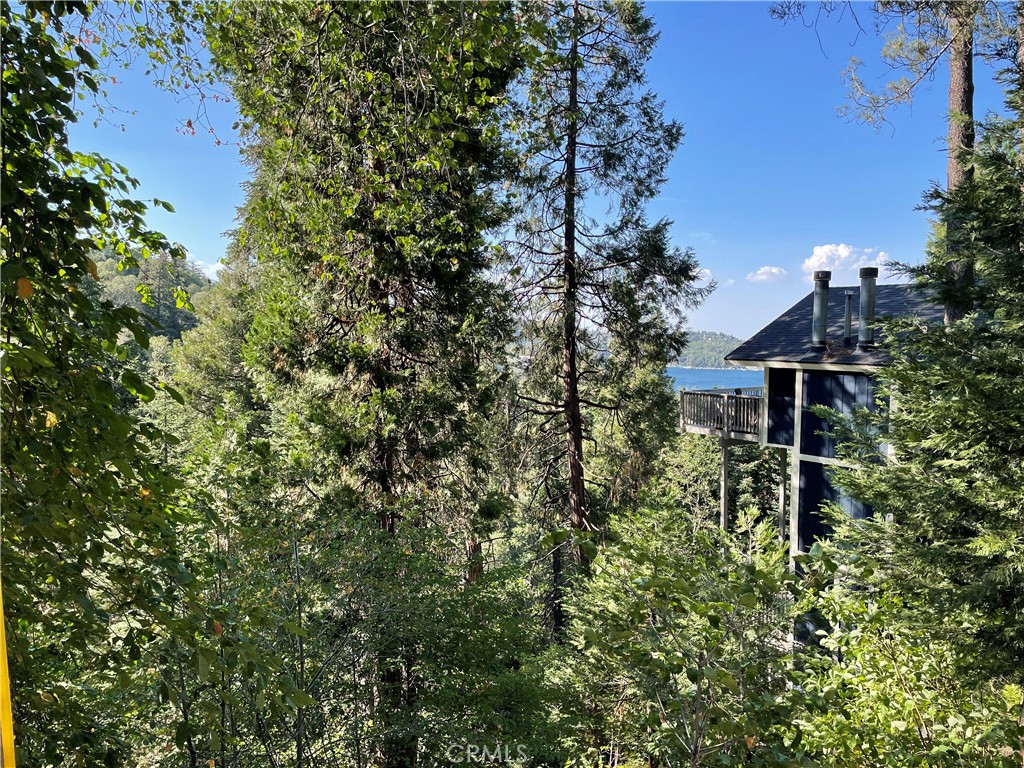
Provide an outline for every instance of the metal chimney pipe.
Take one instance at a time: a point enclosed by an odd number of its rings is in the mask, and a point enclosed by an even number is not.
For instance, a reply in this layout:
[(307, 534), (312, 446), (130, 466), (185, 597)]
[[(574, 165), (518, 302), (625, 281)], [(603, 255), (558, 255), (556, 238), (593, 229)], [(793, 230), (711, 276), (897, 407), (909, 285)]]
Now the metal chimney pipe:
[(876, 281), (879, 272), (877, 267), (865, 267), (860, 269), (860, 308), (858, 345), (862, 350), (874, 346), (874, 336)]
[(811, 347), (816, 348), (824, 348), (825, 344), (827, 324), (829, 282), (831, 278), (831, 271), (816, 271), (813, 276), (814, 282), (814, 289), (812, 319), (812, 332)]
[(852, 340), (852, 313), (853, 291), (847, 290), (845, 293), (845, 311), (844, 334), (844, 346), (847, 347), (851, 346)]

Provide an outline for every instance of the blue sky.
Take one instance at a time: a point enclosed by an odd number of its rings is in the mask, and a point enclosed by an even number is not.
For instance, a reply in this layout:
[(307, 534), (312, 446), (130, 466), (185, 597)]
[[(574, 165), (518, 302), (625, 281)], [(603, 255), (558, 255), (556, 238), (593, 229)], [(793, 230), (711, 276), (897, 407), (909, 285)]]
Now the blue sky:
[[(649, 4), (662, 37), (649, 68), (650, 85), (665, 102), (666, 115), (684, 123), (685, 140), (668, 170), (669, 181), (649, 210), (651, 218), (670, 217), (676, 244), (693, 247), (701, 264), (718, 281), (719, 289), (689, 318), (693, 329), (725, 331), (746, 338), (810, 290), (808, 270), (833, 268), (835, 285), (855, 283), (857, 266), (883, 259), (918, 261), (928, 232), (928, 215), (916, 210), (929, 183), (945, 178), (945, 70), (919, 93), (912, 108), (900, 108), (880, 130), (846, 121), (835, 113), (845, 99), (840, 74), (853, 54), (865, 61), (867, 84), (884, 84), (887, 74), (877, 62), (880, 43), (870, 30), (870, 6), (856, 6), (869, 34), (860, 36), (850, 20), (820, 22), (817, 32), (796, 22), (785, 25), (769, 18), (766, 4), (747, 2), (658, 2)], [(150, 224), (186, 246), (193, 258), (213, 268), (225, 250), (247, 176), (230, 128), (236, 117), (231, 104), (211, 104), (211, 121), (222, 144), (201, 130), (195, 137), (181, 132), (182, 121), (195, 115), (195, 104), (153, 89), (139, 73), (127, 72), (109, 89), (114, 105), (136, 112), (95, 128), (88, 114), (71, 134), (77, 149), (98, 151), (123, 164), (142, 182), (138, 195), (171, 201), (177, 213), (153, 212)], [(977, 67), (976, 113), (1000, 107), (1000, 97), (986, 68)]]

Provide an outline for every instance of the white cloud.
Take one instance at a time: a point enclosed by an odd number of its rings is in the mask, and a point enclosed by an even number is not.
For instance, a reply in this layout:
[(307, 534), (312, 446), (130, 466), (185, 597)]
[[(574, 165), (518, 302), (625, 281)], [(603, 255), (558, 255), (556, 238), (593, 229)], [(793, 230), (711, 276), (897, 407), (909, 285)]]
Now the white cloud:
[(781, 267), (771, 266), (763, 266), (754, 272), (747, 274), (746, 279), (752, 282), (774, 282), (784, 277), (787, 273), (785, 269)]
[(858, 248), (844, 243), (834, 244), (817, 245), (813, 247), (812, 255), (804, 261), (802, 267), (804, 272), (810, 277), (814, 271), (829, 270), (833, 272), (833, 280), (838, 280), (842, 276), (838, 273), (852, 272), (866, 266), (884, 267), (890, 259), (888, 253), (874, 248)]
[(219, 260), (212, 264), (204, 262), (199, 262), (200, 267), (206, 276), (211, 280), (216, 280), (219, 273), (224, 266), (222, 261)]
[(729, 278), (725, 280), (719, 285), (722, 287), (727, 287), (731, 286), (735, 284), (735, 280), (731, 278)]

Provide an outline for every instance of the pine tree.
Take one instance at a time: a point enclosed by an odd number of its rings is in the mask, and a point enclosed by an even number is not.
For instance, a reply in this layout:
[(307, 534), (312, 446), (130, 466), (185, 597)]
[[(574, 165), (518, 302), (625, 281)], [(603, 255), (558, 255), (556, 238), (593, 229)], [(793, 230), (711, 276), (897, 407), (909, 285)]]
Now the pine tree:
[[(600, 508), (622, 488), (623, 475), (643, 476), (669, 427), (672, 398), (663, 376), (664, 364), (676, 358), (685, 340), (679, 309), (695, 305), (703, 293), (694, 286), (698, 268), (692, 253), (671, 245), (668, 220), (649, 224), (643, 210), (664, 182), (666, 167), (683, 134), (679, 123), (664, 120), (662, 104), (645, 87), (644, 68), (658, 37), (639, 3), (571, 1), (525, 8), (534, 53), (516, 112), (523, 160), (514, 237), (509, 243), (521, 304), (528, 311), (517, 350), (521, 369), (519, 403), (536, 473), (530, 489), (541, 487), (540, 501), (556, 527), (565, 521), (578, 532), (596, 531), (602, 524)], [(626, 451), (606, 463), (603, 477), (585, 448), (600, 421), (605, 425), (609, 444), (618, 435)], [(554, 591), (561, 590), (561, 549), (555, 547)], [(554, 625), (561, 623), (556, 598)], [(578, 545), (574, 557), (587, 560)]]
[[(974, 94), (975, 90), (974, 59), (979, 56), (998, 58), (1013, 46), (1013, 21), (1006, 4), (987, 0), (963, 0), (955, 3), (936, 0), (886, 0), (872, 4), (875, 31), (886, 39), (881, 55), (882, 61), (900, 75), (880, 90), (871, 90), (860, 76), (861, 61), (854, 58), (844, 74), (848, 87), (849, 103), (839, 111), (867, 124), (881, 125), (891, 108), (912, 103), (917, 89), (930, 82), (946, 62), (949, 74), (946, 194), (953, 194), (959, 186), (970, 183), (975, 170), (970, 158), (975, 142)], [(947, 325), (969, 312), (974, 280), (974, 267), (970, 250), (960, 248), (959, 221), (950, 209), (940, 212), (950, 237), (946, 241), (944, 282), (936, 287), (946, 309)], [(799, 0), (785, 0), (773, 3), (770, 12), (776, 18), (786, 21), (805, 18), (807, 4)], [(814, 25), (819, 17), (851, 15), (862, 32), (854, 3), (830, 0), (819, 6)]]
[[(1024, 665), (1024, 495), (1024, 421), (1024, 257), (1024, 203), (1020, 112), (1014, 120), (994, 120), (984, 125), (978, 148), (968, 156), (976, 169), (975, 179), (950, 193), (935, 189), (931, 195), (943, 220), (954, 217), (961, 223), (955, 234), (946, 232), (977, 266), (977, 284), (961, 301), (977, 308), (946, 328), (924, 327), (912, 320), (895, 321), (887, 328), (893, 362), (883, 375), (894, 405), (867, 422), (869, 427), (848, 450), (861, 461), (863, 469), (840, 474), (842, 483), (875, 508), (876, 521), (846, 531), (872, 559), (886, 588), (908, 596), (908, 602), (921, 608), (920, 620), (938, 623), (987, 674), (1007, 674), (1019, 681)], [(948, 289), (944, 247), (915, 273), (925, 290)], [(1011, 63), (1009, 103), (1019, 105), (1021, 74)], [(892, 457), (871, 448), (871, 431), (883, 430)]]

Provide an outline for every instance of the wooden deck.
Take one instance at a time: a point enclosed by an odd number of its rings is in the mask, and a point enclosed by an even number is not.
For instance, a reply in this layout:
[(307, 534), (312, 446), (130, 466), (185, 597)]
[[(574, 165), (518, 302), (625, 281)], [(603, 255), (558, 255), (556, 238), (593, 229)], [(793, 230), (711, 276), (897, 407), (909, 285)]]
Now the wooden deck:
[(746, 442), (758, 442), (760, 433), (761, 405), (764, 394), (762, 387), (755, 388), (703, 390), (684, 390), (680, 392), (680, 431), (717, 436), (725, 439)]

